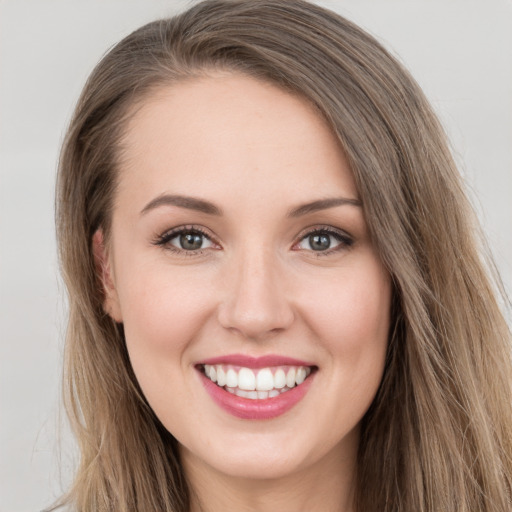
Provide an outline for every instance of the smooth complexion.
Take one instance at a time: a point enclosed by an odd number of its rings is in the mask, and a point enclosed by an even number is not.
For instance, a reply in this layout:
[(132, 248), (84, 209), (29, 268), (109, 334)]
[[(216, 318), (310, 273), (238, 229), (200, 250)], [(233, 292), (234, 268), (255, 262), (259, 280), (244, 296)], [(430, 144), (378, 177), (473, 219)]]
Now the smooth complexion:
[[(110, 238), (104, 245), (101, 231), (95, 237), (96, 256), (104, 271), (106, 294), (105, 308), (116, 321), (123, 323), (131, 363), (146, 398), (160, 420), (180, 443), (181, 456), (192, 490), (192, 511), (247, 510), (256, 511), (351, 510), (360, 420), (372, 402), (382, 377), (388, 337), (391, 290), (390, 278), (371, 242), (355, 184), (340, 146), (324, 120), (307, 102), (271, 85), (241, 75), (224, 73), (177, 83), (157, 90), (133, 113), (125, 135)], [(201, 362), (229, 357), (289, 357), (309, 364), (313, 371), (304, 384), (309, 385), (298, 401), (273, 417), (243, 418), (225, 409), (206, 391)]]

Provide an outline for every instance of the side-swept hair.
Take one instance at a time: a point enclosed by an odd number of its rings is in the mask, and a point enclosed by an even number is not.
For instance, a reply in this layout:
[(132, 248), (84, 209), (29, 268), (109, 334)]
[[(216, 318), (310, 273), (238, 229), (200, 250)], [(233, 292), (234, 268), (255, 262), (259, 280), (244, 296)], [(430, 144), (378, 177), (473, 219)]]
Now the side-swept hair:
[(79, 511), (112, 512), (188, 512), (189, 495), (175, 440), (162, 426), (143, 398), (129, 363), (122, 330), (104, 313), (102, 291), (93, 260), (92, 236), (100, 226), (108, 236), (123, 131), (132, 109), (156, 88), (219, 70), (242, 73), (274, 84), (311, 102), (330, 124), (345, 152), (358, 187), (372, 239), (394, 281), (394, 300), (390, 338), (384, 378), (372, 406), (363, 419), (359, 452), (357, 510), (363, 512), (506, 512), (511, 510), (512, 466), (511, 334), (497, 304), (495, 287), (481, 256), (481, 238), (442, 130), (421, 90), (400, 64), (370, 35), (340, 16), (303, 0), (208, 0), (173, 18), (156, 21), (140, 28), (116, 45), (100, 62), (88, 80), (75, 111), (62, 149), (57, 188), (57, 228), (62, 269), (68, 291), (69, 309), (65, 371), (67, 409), (81, 450), (81, 462), (66, 500)]

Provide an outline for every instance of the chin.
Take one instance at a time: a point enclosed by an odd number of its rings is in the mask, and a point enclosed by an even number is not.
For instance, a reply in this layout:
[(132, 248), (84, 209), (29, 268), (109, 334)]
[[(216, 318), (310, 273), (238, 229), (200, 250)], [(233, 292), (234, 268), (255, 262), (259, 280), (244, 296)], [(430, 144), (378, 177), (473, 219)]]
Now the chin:
[(256, 481), (273, 480), (278, 480), (292, 475), (299, 472), (307, 466), (306, 461), (299, 457), (294, 457), (289, 454), (277, 453), (270, 453), (266, 454), (261, 452), (257, 453), (250, 453), (244, 452), (243, 456), (232, 454), (235, 456), (228, 456), (219, 461), (211, 461), (214, 468), (219, 472), (229, 477)]
[(194, 443), (188, 447), (182, 446), (182, 460), (195, 466), (207, 466), (226, 477), (259, 481), (282, 479), (307, 469), (327, 457), (331, 447), (329, 443), (325, 444), (311, 443), (315, 433), (305, 436), (301, 436), (296, 431), (277, 432), (268, 425), (260, 424), (261, 431), (257, 434), (228, 431), (212, 436), (205, 446)]

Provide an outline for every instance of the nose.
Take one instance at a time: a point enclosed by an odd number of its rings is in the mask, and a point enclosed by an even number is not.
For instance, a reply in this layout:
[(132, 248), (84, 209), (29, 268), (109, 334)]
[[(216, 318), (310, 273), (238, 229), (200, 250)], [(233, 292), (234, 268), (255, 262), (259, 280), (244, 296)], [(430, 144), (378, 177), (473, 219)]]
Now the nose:
[(224, 284), (226, 285), (224, 296), (218, 310), (218, 320), (223, 327), (248, 339), (255, 340), (263, 340), (287, 329), (293, 323), (294, 313), (292, 305), (288, 299), (286, 291), (284, 271), (273, 256), (267, 252), (262, 251), (257, 253), (253, 253), (231, 262)]

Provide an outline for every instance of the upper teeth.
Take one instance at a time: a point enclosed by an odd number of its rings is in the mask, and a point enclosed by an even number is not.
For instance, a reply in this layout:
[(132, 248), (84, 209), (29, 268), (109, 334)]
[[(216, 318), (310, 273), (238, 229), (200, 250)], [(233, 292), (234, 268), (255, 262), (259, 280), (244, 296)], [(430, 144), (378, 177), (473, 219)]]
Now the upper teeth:
[(211, 380), (221, 387), (236, 388), (248, 391), (269, 391), (274, 389), (291, 388), (302, 383), (311, 372), (311, 368), (303, 366), (292, 366), (267, 368), (263, 368), (256, 370), (244, 367), (235, 367), (227, 365), (204, 365), (205, 375)]

